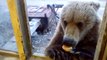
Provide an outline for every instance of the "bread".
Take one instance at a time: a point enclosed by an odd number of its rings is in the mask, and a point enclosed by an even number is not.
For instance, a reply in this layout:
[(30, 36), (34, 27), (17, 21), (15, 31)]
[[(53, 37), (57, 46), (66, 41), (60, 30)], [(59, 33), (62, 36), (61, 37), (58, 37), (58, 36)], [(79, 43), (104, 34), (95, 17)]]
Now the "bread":
[(67, 52), (71, 52), (72, 48), (73, 47), (71, 47), (64, 45), (63, 44), (62, 49)]

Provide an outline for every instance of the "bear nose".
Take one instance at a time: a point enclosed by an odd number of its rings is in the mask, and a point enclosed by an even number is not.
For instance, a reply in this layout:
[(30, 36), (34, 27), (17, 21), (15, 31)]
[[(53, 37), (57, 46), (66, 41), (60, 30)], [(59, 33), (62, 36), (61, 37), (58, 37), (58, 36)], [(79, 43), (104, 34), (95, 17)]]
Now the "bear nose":
[(75, 47), (77, 44), (77, 42), (73, 39), (67, 38), (63, 38), (63, 42), (62, 43), (63, 45)]

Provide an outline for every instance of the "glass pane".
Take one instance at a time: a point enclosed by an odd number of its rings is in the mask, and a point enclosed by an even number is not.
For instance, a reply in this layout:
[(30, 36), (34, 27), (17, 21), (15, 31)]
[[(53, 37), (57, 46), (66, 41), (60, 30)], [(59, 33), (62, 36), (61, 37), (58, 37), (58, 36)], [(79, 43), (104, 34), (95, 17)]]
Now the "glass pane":
[[(44, 51), (47, 46), (49, 43), (49, 42), (53, 35), (55, 31), (57, 24), (59, 20), (61, 11), (63, 6), (65, 5), (70, 1), (72, 0), (26, 0), (27, 6), (27, 11), (29, 20), (30, 28), (31, 36), (32, 40), (33, 52), (35, 53), (44, 54)], [(100, 7), (98, 11), (98, 14), (100, 17), (102, 19), (105, 7), (105, 0), (95, 0), (95, 2), (99, 2), (100, 3)], [(92, 1), (94, 0), (75, 0), (78, 1), (82, 1), (87, 2)]]
[[(51, 7), (53, 3), (49, 3), (51, 2), (49, 0), (45, 1), (47, 0), (26, 0), (27, 2), (27, 10), (29, 21), (30, 27), (31, 37), (32, 39), (33, 53), (42, 54), (44, 54), (44, 51), (49, 42), (55, 31), (56, 26), (58, 21), (59, 16), (55, 15), (57, 13), (53, 10), (53, 6), (51, 9)], [(63, 4), (59, 4), (61, 8), (64, 5)], [(60, 12), (61, 9), (60, 7), (59, 10), (56, 12)]]
[(13, 30), (11, 23), (9, 11), (7, 4), (7, 0), (0, 0), (0, 49), (8, 50), (13, 51), (17, 51), (16, 42)]

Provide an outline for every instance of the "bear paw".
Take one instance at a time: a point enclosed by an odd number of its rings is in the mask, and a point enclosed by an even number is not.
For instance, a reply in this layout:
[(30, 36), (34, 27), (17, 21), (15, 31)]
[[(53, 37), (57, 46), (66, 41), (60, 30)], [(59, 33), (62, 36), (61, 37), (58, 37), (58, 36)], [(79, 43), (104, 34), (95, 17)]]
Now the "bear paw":
[(46, 56), (47, 56), (54, 60), (71, 60), (72, 58), (71, 59), (72, 54), (67, 52), (63, 50), (61, 46), (55, 46), (53, 47), (48, 47), (46, 50)]

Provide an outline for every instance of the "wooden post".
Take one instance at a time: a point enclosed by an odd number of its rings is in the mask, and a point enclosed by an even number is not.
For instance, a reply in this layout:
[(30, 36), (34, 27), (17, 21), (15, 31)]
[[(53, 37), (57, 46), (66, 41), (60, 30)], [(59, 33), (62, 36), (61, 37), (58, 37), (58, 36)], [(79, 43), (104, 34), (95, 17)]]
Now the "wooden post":
[(28, 19), (26, 15), (26, 9), (25, 5), (26, 5), (24, 0), (7, 0), (9, 9), (10, 11), (11, 20), (14, 32), (14, 34), (15, 36), (18, 49), (18, 53), (19, 53), (20, 60), (28, 60), (32, 54), (32, 53), (31, 50), (32, 52), (31, 45), (31, 40), (28, 26), (29, 22), (28, 24)]
[(105, 12), (104, 13), (103, 20), (100, 27), (99, 33), (99, 35), (100, 33), (99, 38), (96, 49), (94, 60), (107, 60), (107, 4), (106, 2)]
[(26, 12), (27, 8), (26, 10), (26, 4), (25, 0), (16, 0), (17, 8), (20, 22), (21, 26), (20, 24), (21, 28), (23, 37), (23, 41), (25, 53), (28, 58), (31, 56), (32, 52), (32, 51), (31, 44), (32, 46), (31, 42), (30, 31), (29, 32), (30, 28), (28, 27), (29, 25), (29, 23), (27, 15), (27, 10)]

